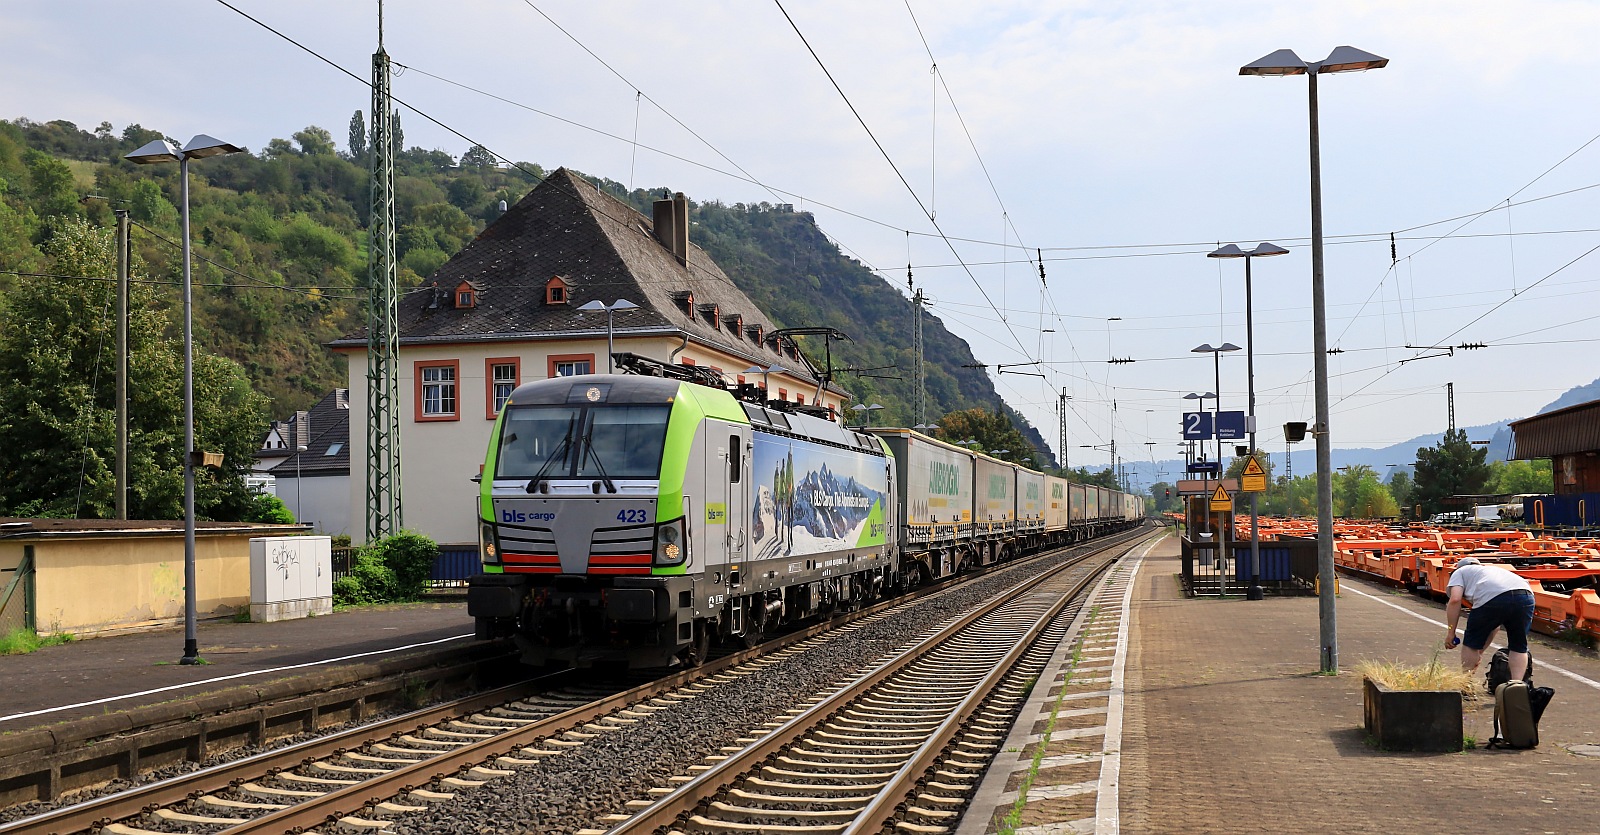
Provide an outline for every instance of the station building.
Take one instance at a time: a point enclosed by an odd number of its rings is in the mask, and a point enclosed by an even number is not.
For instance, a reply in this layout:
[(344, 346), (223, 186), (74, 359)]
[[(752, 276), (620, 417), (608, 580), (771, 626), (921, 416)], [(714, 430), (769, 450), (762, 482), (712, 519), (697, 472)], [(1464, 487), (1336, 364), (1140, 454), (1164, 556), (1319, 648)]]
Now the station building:
[[(794, 341), (775, 334), (776, 326), (690, 238), (689, 201), (681, 194), (656, 202), (649, 218), (566, 169), (558, 169), (399, 303), (401, 513), (404, 526), (447, 544), (476, 541), (475, 483), (496, 415), (509, 394), (522, 382), (607, 371), (607, 313), (578, 310), (593, 300), (609, 306), (622, 299), (638, 307), (613, 314), (614, 348), (665, 363), (708, 366), (730, 382), (766, 385), (769, 398), (841, 409), (849, 395), (835, 386), (823, 386)], [(366, 332), (359, 331), (330, 344), (349, 359), (350, 532), (359, 540), (365, 530)]]
[(1525, 500), (1524, 521), (1529, 524), (1565, 527), (1589, 527), (1600, 523), (1600, 399), (1533, 416), (1509, 424), (1513, 434), (1513, 458), (1523, 460), (1551, 458), (1554, 481), (1554, 495)]

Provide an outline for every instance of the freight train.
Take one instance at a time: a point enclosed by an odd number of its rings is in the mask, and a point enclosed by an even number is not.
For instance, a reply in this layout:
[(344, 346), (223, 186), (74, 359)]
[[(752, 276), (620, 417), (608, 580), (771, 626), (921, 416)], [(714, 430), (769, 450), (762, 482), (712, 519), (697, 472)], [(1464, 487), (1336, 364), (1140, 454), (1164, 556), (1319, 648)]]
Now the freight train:
[(634, 364), (646, 373), (559, 377), (518, 386), (496, 420), (479, 482), (478, 515), (482, 572), (469, 581), (468, 606), (479, 639), (514, 638), (526, 664), (560, 666), (691, 666), (705, 659), (712, 643), (751, 645), (775, 627), (814, 616), (852, 610), (885, 595), (1016, 555), (1069, 544), (1136, 525), (1144, 518), (1142, 499), (1119, 491), (1068, 482), (906, 429), (851, 430), (817, 407), (767, 400), (756, 386), (726, 387), (720, 378), (694, 368)]

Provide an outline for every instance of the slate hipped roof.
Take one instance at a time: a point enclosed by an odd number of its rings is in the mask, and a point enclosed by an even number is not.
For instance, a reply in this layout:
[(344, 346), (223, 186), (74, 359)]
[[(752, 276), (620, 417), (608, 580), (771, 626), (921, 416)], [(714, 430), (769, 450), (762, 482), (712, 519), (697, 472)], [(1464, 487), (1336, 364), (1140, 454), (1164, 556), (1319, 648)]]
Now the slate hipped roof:
[(285, 477), (292, 477), (296, 470), (296, 456), (301, 458), (299, 472), (303, 475), (348, 475), (350, 470), (348, 389), (336, 389), (323, 397), (308, 412), (309, 428), (304, 442), (308, 449), (303, 455), (294, 452), (301, 441), (293, 437), (295, 422), (292, 415), (287, 420), (276, 423), (282, 437), (288, 444), (288, 450), (259, 449), (255, 457), (264, 459), (281, 458), (280, 462), (272, 464), (270, 472)]
[[(605, 336), (605, 313), (582, 313), (576, 308), (595, 299), (607, 305), (626, 298), (641, 309), (615, 314), (615, 334), (680, 334), (762, 366), (781, 365), (796, 377), (810, 378), (802, 364), (778, 352), (767, 336), (775, 327), (762, 312), (691, 239), (684, 264), (655, 235), (654, 221), (564, 168), (554, 172), (434, 273), (420, 290), (405, 294), (399, 302), (400, 344)], [(567, 285), (568, 303), (547, 305), (545, 292), (549, 280), (559, 276)], [(467, 281), (478, 290), (474, 307), (456, 308), (452, 290)], [(330, 343), (337, 348), (351, 348), (366, 344), (364, 330)], [(760, 344), (751, 339), (758, 325), (763, 335)], [(742, 367), (723, 369), (732, 375), (744, 371)]]

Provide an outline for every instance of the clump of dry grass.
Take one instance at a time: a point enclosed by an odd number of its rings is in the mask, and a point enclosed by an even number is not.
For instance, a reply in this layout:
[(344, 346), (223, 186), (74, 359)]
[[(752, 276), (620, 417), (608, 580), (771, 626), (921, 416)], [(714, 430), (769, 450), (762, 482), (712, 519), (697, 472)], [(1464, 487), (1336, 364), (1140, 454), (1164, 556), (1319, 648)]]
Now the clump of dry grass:
[(1458, 665), (1442, 663), (1437, 653), (1428, 662), (1419, 665), (1400, 662), (1365, 660), (1358, 663), (1355, 668), (1356, 672), (1382, 686), (1394, 690), (1424, 690), (1435, 691), (1459, 690), (1465, 697), (1476, 698), (1479, 692), (1474, 673), (1461, 669)]

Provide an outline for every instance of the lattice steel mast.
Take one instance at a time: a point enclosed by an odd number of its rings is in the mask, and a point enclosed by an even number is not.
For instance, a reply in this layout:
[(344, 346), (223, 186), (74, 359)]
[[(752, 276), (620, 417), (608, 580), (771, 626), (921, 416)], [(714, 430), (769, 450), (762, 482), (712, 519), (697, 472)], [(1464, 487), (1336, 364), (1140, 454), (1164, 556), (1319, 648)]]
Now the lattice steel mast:
[(925, 302), (923, 292), (920, 288), (915, 288), (910, 265), (908, 263), (908, 288), (913, 289), (912, 308), (913, 323), (912, 328), (913, 381), (914, 389), (913, 410), (913, 425), (918, 427), (926, 425), (926, 400), (923, 327), (922, 309)]
[(390, 59), (383, 46), (382, 0), (379, 0), (378, 49), (372, 57), (372, 98), (370, 117), (371, 200), (369, 226), (366, 466), (366, 538), (370, 542), (399, 532), (402, 526), (398, 372), (399, 333), (397, 307), (397, 277), (395, 251), (393, 114)]

